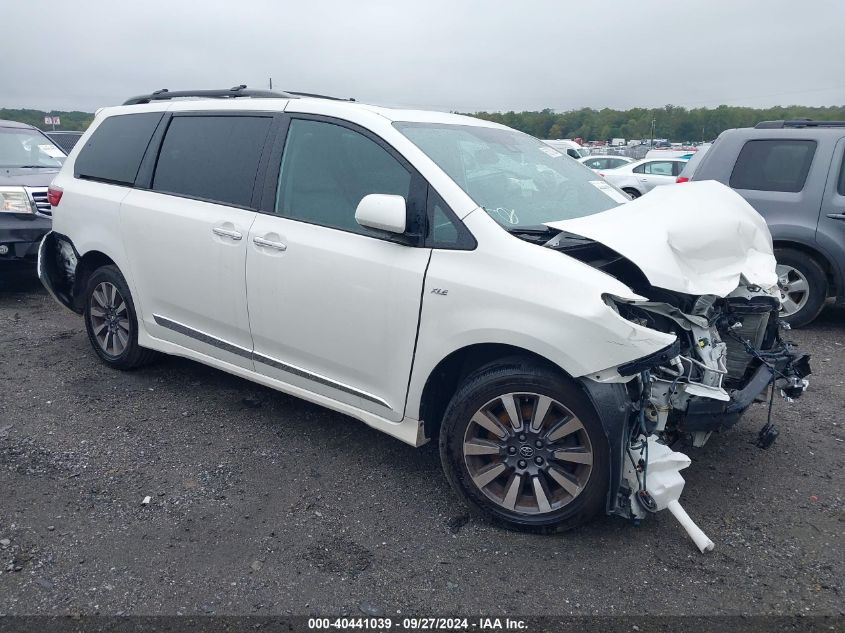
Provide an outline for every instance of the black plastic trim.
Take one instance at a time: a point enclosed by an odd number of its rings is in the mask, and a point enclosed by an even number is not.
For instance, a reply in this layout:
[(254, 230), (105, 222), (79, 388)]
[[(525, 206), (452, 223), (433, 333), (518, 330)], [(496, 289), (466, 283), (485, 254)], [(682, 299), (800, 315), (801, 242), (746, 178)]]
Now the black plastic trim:
[(610, 467), (606, 512), (611, 515), (619, 509), (619, 493), (622, 482), (622, 470), (624, 463), (625, 443), (629, 434), (629, 422), (631, 418), (632, 404), (625, 385), (620, 383), (600, 383), (587, 379), (581, 379), (581, 383), (590, 399), (600, 420), (608, 442)]
[(672, 359), (680, 354), (680, 341), (676, 339), (672, 344), (654, 353), (631, 362), (619, 366), (618, 373), (622, 376), (631, 376), (659, 365), (668, 363)]

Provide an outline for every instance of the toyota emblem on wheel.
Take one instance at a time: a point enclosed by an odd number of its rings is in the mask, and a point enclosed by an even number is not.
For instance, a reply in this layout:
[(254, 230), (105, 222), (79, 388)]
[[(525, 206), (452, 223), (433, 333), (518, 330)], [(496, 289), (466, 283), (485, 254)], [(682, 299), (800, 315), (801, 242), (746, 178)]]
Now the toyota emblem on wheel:
[(532, 457), (534, 454), (534, 450), (531, 446), (525, 445), (523, 445), (520, 449), (519, 451), (521, 456), (528, 458), (528, 457)]

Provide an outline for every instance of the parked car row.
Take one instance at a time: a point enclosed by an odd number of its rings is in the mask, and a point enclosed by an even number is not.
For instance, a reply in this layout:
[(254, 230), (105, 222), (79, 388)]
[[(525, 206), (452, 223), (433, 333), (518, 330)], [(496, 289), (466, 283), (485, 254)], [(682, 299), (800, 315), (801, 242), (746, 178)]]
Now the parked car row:
[(67, 154), (71, 151), (81, 137), (83, 133), (82, 131), (46, 131), (45, 133), (57, 146), (61, 148), (64, 153)]
[(628, 162), (616, 168), (602, 170), (598, 173), (607, 181), (625, 192), (633, 199), (637, 198), (658, 186), (674, 184), (686, 164), (686, 160), (680, 158), (650, 159), (646, 158), (638, 161)]

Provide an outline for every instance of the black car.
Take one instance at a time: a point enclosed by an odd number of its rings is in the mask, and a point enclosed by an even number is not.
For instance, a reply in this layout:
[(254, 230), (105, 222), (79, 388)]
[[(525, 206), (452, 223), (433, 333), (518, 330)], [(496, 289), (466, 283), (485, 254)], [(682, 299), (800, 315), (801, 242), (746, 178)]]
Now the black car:
[(45, 131), (45, 133), (58, 147), (62, 149), (65, 154), (69, 154), (80, 138), (84, 133), (81, 131)]
[(0, 275), (11, 267), (34, 267), (41, 238), (51, 229), (51, 206), (48, 199), (48, 186), (62, 165), (66, 154), (38, 129), (27, 124), (0, 120)]

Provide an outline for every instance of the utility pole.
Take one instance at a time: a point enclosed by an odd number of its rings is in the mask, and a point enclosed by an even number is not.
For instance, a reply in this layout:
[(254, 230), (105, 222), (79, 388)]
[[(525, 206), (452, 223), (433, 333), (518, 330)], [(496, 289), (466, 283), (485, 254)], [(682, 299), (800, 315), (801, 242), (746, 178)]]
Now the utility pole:
[(656, 119), (654, 116), (652, 120), (651, 133), (651, 147), (654, 147), (655, 127), (656, 123)]
[(273, 89), (272, 78), (271, 76), (269, 79), (269, 89), (271, 90)]

